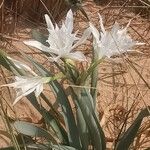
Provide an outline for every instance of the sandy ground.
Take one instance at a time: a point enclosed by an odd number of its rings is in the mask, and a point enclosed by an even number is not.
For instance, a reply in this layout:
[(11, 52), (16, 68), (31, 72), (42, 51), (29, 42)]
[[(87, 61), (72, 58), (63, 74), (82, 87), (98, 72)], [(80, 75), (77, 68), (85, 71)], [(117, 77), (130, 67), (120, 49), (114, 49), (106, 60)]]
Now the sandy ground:
[[(113, 141), (116, 137), (124, 118), (130, 107), (134, 104), (133, 110), (128, 123), (130, 124), (138, 113), (141, 108), (145, 107), (150, 104), (150, 91), (148, 87), (139, 76), (131, 66), (124, 60), (120, 57), (116, 57), (109, 60), (105, 60), (99, 67), (99, 75), (98, 94), (97, 103), (98, 109), (100, 113), (101, 123), (103, 125), (106, 135), (110, 137), (110, 141)], [(150, 27), (149, 20), (141, 17), (138, 13), (134, 13), (128, 8), (113, 7), (107, 6), (96, 6), (91, 0), (87, 0), (84, 4), (84, 8), (87, 13), (90, 21), (98, 27), (99, 27), (99, 21), (97, 13), (101, 14), (105, 21), (104, 22), (105, 26), (109, 29), (115, 21), (119, 22), (120, 24), (124, 26), (128, 23), (130, 19), (133, 19), (130, 25), (129, 30), (132, 37), (136, 40), (145, 43), (145, 45), (140, 47), (135, 48), (141, 53), (133, 52), (126, 56), (131, 60), (138, 71), (142, 76), (146, 82), (150, 85), (150, 59), (149, 55), (150, 43)], [(22, 51), (28, 54), (41, 63), (45, 66), (47, 66), (51, 69), (44, 56), (39, 54), (39, 51), (34, 50), (29, 48), (22, 43), (23, 40), (29, 38), (31, 34), (30, 35), (32, 27), (24, 20), (20, 20), (11, 44), (11, 46), (7, 45), (6, 48), (6, 52), (12, 57), (22, 60), (20, 57), (19, 51)], [(38, 123), (41, 118), (39, 114), (28, 101), (24, 98), (14, 107), (12, 112), (9, 108), (7, 113), (12, 117), (16, 117), (22, 120)], [(14, 90), (5, 88), (1, 92), (1, 96), (5, 107), (7, 102), (12, 108), (12, 103), (15, 96)], [(75, 28), (79, 29), (79, 35), (87, 26), (87, 22), (85, 17), (78, 11), (75, 15)], [(11, 74), (5, 69), (1, 67), (0, 84), (12, 82)], [(89, 58), (91, 55), (91, 46), (89, 40), (89, 44), (85, 45), (80, 48)], [(9, 141), (4, 139), (0, 135), (0, 147), (8, 145)], [(53, 99), (53, 96), (50, 89), (46, 89), (45, 93)], [(1, 130), (5, 129), (3, 123), (0, 124)], [(145, 149), (139, 147), (136, 149)], [(37, 28), (42, 28), (40, 25)], [(149, 139), (146, 137), (145, 141)], [(150, 144), (146, 145), (150, 147)]]

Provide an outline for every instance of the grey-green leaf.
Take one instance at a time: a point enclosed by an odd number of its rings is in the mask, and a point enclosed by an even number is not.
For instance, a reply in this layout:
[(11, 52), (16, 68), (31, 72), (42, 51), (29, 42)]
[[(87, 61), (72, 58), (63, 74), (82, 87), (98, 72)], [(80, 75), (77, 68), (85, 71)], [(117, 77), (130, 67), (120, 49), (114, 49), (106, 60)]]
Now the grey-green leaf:
[(77, 109), (76, 115), (77, 119), (77, 125), (79, 132), (79, 133), (81, 140), (82, 148), (85, 150), (87, 150), (90, 144), (90, 140), (89, 142), (90, 137), (88, 127), (87, 128), (87, 123), (86, 123), (81, 110), (79, 106)]
[(11, 69), (7, 61), (7, 59), (4, 53), (4, 51), (3, 53), (0, 49), (0, 65), (1, 65), (7, 69), (7, 70), (11, 71)]
[[(64, 118), (65, 123), (68, 133), (68, 139), (71, 146), (75, 147), (80, 149), (80, 144), (78, 131), (75, 120), (70, 103), (66, 94), (64, 91), (63, 87), (56, 81), (54, 81), (50, 83), (50, 85), (57, 98), (57, 101), (61, 107), (62, 111), (62, 114)], [(43, 66), (39, 64), (29, 57), (27, 57), (28, 61), (29, 59), (35, 68), (36, 66), (36, 68), (42, 76), (51, 76), (51, 72), (50, 74)]]
[(52, 135), (45, 130), (30, 123), (22, 121), (15, 121), (13, 124), (13, 125), (18, 132), (23, 134), (26, 135), (33, 137), (43, 137), (49, 141), (54, 142), (52, 143), (57, 143), (55, 139), (54, 138), (53, 139), (54, 135)]
[(47, 41), (48, 37), (44, 36), (43, 34), (38, 31), (33, 29), (32, 32), (32, 38), (38, 41), (44, 45), (46, 46), (50, 46), (49, 45), (46, 41)]
[(68, 146), (60, 145), (53, 145), (52, 148), (54, 150), (78, 150), (78, 149)]
[(139, 129), (141, 124), (144, 117), (150, 116), (149, 110), (147, 109), (150, 109), (150, 107), (148, 107), (142, 110), (141, 111), (138, 116), (133, 123), (121, 137), (119, 140), (115, 149), (118, 150), (125, 150), (129, 149), (130, 146), (134, 140), (134, 137), (135, 139), (137, 133)]
[[(83, 88), (80, 92), (80, 89), (76, 94), (76, 98), (78, 105), (79, 106), (84, 118), (88, 128), (89, 132), (91, 136), (93, 146), (95, 149), (96, 150), (104, 150), (106, 149), (106, 145), (105, 138), (103, 131), (100, 125), (93, 106), (93, 101), (92, 96), (91, 96), (89, 91)], [(75, 96), (74, 94), (74, 98), (75, 100)], [(73, 89), (76, 90), (77, 92), (77, 89)]]

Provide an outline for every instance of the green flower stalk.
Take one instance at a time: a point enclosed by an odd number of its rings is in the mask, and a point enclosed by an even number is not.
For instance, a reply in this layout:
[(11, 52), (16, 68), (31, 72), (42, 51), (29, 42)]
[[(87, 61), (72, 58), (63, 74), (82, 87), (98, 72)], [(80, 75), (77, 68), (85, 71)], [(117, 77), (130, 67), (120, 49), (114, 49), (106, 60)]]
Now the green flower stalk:
[[(111, 56), (129, 51), (131, 51), (132, 47), (136, 45), (142, 45), (145, 43), (140, 43), (136, 41), (133, 41), (131, 37), (127, 34), (127, 28), (128, 28), (130, 24), (130, 20), (129, 22), (125, 28), (120, 28), (118, 23), (116, 22), (113, 26), (111, 30), (112, 31), (106, 31), (104, 27), (102, 17), (99, 15), (100, 22), (101, 32), (98, 31), (92, 23), (88, 23), (90, 24), (90, 28), (93, 35), (93, 63), (97, 61), (98, 60), (104, 59), (106, 57), (110, 58)], [(96, 100), (97, 94), (96, 90), (98, 77), (98, 70), (97, 66), (92, 70), (91, 81), (91, 87), (92, 85), (93, 89), (91, 89), (91, 94), (94, 100), (94, 105), (96, 105)]]

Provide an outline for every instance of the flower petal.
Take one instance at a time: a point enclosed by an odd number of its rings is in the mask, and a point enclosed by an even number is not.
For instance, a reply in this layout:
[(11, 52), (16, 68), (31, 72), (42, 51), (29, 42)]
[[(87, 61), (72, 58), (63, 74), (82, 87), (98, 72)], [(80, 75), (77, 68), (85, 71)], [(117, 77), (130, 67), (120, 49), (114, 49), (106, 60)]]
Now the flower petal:
[[(73, 28), (73, 14), (71, 10), (71, 8), (68, 12), (64, 24), (63, 22), (61, 28), (59, 28), (57, 24), (54, 26), (51, 20), (48, 16), (49, 15), (45, 15), (46, 22), (47, 24), (47, 28), (49, 32), (49, 36), (47, 42), (49, 43), (49, 47), (46, 46), (37, 41), (25, 41), (24, 43), (30, 46), (32, 46), (41, 50), (41, 51), (48, 52), (51, 54), (52, 58), (54, 61), (58, 61), (60, 58), (60, 57), (64, 58), (68, 57), (70, 53), (73, 49), (81, 44), (90, 36), (91, 32), (89, 28), (85, 30), (81, 38), (77, 38), (76, 35), (77, 33), (72, 34)], [(71, 55), (72, 57), (72, 54)]]
[(20, 85), (21, 87), (23, 82), (23, 86), (26, 82), (24, 79), (24, 81), (20, 79), (20, 77), (15, 76), (16, 82), (8, 84), (4, 84), (0, 86), (1, 87), (5, 87), (6, 86), (16, 88), (20, 88)]
[(145, 43), (140, 43), (133, 40), (132, 39), (127, 33), (127, 28), (129, 27), (131, 20), (129, 22), (125, 28), (120, 28), (119, 24), (116, 21), (115, 23), (112, 27), (111, 31), (105, 31), (105, 29), (103, 23), (102, 18), (99, 14), (100, 24), (100, 25), (102, 32), (98, 33), (100, 34), (100, 38), (99, 40), (97, 34), (98, 36), (97, 29), (96, 31), (92, 25), (90, 25), (90, 27), (94, 37), (93, 44), (93, 46), (95, 50), (98, 55), (98, 56), (100, 60), (103, 56), (107, 56), (109, 58), (114, 55), (117, 54), (123, 53), (131, 50), (132, 47), (136, 45), (142, 45)]
[(37, 97), (42, 93), (43, 89), (43, 84), (39, 84), (36, 88), (35, 93), (36, 98)]
[(88, 24), (90, 25), (90, 28), (93, 35), (97, 42), (98, 41), (99, 41), (100, 36), (99, 32), (92, 23)]
[(67, 58), (79, 61), (87, 61), (85, 56), (82, 52), (78, 51), (70, 53), (65, 57)]
[(33, 89), (30, 89), (24, 93), (20, 92), (21, 93), (17, 94), (17, 96), (14, 102), (13, 101), (13, 106), (21, 99), (26, 96), (33, 92), (35, 89), (36, 88), (31, 88)]
[(32, 46), (42, 51), (46, 52), (50, 52), (50, 49), (46, 46), (39, 42), (34, 40), (29, 40), (31, 41), (24, 41), (24, 45), (25, 44), (29, 46)]
[(71, 9), (70, 9), (67, 14), (65, 22), (65, 25), (69, 33), (72, 33), (73, 29), (73, 14)]
[(53, 30), (54, 30), (54, 27), (52, 22), (50, 18), (47, 14), (45, 14), (45, 18), (47, 26), (48, 29)]
[(84, 32), (82, 36), (77, 43), (76, 43), (72, 46), (71, 50), (85, 42), (88, 37), (90, 36), (91, 32), (90, 28), (87, 28)]

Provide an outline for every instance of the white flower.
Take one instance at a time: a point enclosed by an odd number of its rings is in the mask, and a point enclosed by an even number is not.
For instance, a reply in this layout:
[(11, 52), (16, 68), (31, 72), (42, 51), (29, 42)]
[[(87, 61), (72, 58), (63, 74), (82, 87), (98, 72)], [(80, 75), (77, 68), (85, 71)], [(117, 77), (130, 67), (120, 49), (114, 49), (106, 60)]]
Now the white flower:
[(90, 28), (94, 38), (93, 43), (94, 48), (97, 54), (99, 59), (105, 56), (107, 56), (109, 58), (114, 55), (117, 54), (123, 53), (129, 51), (131, 51), (132, 47), (136, 45), (142, 45), (145, 43), (138, 43), (137, 41), (133, 41), (131, 37), (127, 34), (127, 28), (129, 27), (130, 23), (130, 21), (125, 28), (120, 28), (118, 23), (116, 22), (113, 26), (111, 30), (112, 31), (106, 31), (103, 24), (102, 18), (99, 14), (100, 22), (101, 31), (99, 34), (99, 32), (94, 26), (91, 22), (90, 24)]
[(43, 90), (43, 85), (44, 83), (48, 83), (50, 80), (50, 78), (48, 77), (38, 77), (40, 76), (33, 77), (17, 76), (15, 78), (16, 82), (9, 84), (5, 84), (0, 86), (0, 87), (9, 86), (7, 87), (12, 87), (16, 89), (16, 98), (14, 102), (13, 101), (13, 105), (14, 105), (23, 97), (28, 95), (34, 91), (35, 91), (35, 96), (38, 97), (41, 93)]
[(11, 60), (18, 69), (24, 69), (22, 70), (27, 71), (36, 76), (37, 74), (27, 65), (19, 61), (8, 56), (6, 57), (10, 60)]
[(65, 22), (63, 23), (62, 24), (61, 28), (59, 28), (57, 24), (54, 26), (51, 20), (48, 15), (45, 15), (45, 19), (47, 24), (47, 28), (49, 32), (49, 36), (47, 41), (49, 44), (49, 46), (48, 47), (39, 42), (34, 40), (30, 41), (24, 41), (25, 44), (37, 48), (42, 51), (50, 53), (53, 59), (53, 60), (57, 61), (60, 58), (64, 58), (76, 60), (81, 61), (85, 61), (86, 59), (83, 53), (79, 51), (75, 51), (74, 53), (73, 49), (85, 42), (91, 33), (90, 29), (88, 28), (85, 30), (81, 38), (76, 37), (77, 33), (77, 32), (73, 34), (72, 32), (73, 30), (73, 14), (71, 10), (69, 10), (67, 14)]

